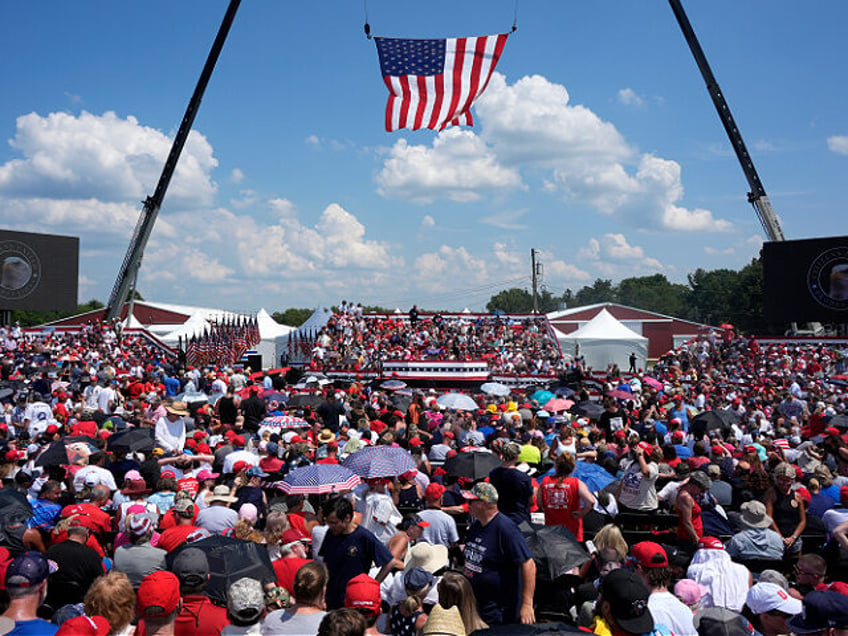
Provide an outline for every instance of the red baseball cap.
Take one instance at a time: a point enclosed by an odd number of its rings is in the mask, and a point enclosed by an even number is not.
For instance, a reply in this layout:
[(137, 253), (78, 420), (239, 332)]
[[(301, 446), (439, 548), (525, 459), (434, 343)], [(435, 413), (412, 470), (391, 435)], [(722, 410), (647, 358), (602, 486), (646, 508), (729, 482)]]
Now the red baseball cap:
[(175, 611), (180, 601), (179, 579), (174, 573), (164, 570), (158, 570), (144, 577), (137, 592), (137, 609), (141, 617), (165, 617)]
[(57, 636), (107, 636), (111, 630), (111, 626), (107, 619), (101, 616), (78, 616), (64, 621), (56, 633)]
[(446, 490), (444, 486), (438, 483), (432, 482), (426, 487), (424, 495), (427, 500), (435, 501), (442, 497), (445, 491)]
[(649, 541), (644, 541), (636, 544), (631, 548), (630, 555), (642, 568), (664, 567), (668, 567), (668, 559), (666, 551), (660, 544)]
[(250, 465), (245, 461), (238, 461), (233, 464), (233, 473), (240, 473), (246, 470)]
[(365, 574), (360, 574), (349, 581), (346, 588), (345, 601), (344, 603), (345, 607), (359, 611), (363, 610), (372, 616), (380, 613), (381, 599), (380, 584), (373, 578)]
[(48, 425), (45, 432), (49, 435), (53, 435), (57, 433), (59, 430), (58, 426), (55, 424), (50, 424), (52, 425)]
[(715, 549), (724, 550), (724, 544), (718, 539), (714, 537), (708, 536), (703, 536), (700, 540), (697, 545), (698, 549)]
[(418, 438), (416, 437), (409, 440), (409, 446), (417, 447), (423, 445), (423, 442)]
[(443, 438), (446, 439), (454, 439), (455, 437), (454, 433), (451, 431), (445, 431), (443, 434)]

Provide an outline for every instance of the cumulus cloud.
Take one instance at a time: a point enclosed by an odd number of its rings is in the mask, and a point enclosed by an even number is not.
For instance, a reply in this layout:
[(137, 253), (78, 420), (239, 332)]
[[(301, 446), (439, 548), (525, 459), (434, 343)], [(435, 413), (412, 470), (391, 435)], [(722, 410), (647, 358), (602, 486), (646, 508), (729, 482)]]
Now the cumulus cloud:
[(489, 268), (485, 258), (474, 256), (467, 248), (442, 245), (437, 251), (422, 254), (414, 260), (414, 277), (419, 287), (429, 292), (441, 292), (457, 288), (457, 281), (462, 281), (464, 286), (470, 286), (482, 284), (489, 282)]
[(235, 184), (239, 184), (243, 181), (245, 176), (243, 171), (238, 168), (233, 168), (230, 173), (230, 181)]
[[(473, 202), (492, 192), (505, 192), (525, 187), (522, 172), (527, 171), (542, 175), (544, 189), (561, 198), (568, 204), (589, 205), (604, 215), (616, 215), (631, 225), (650, 229), (684, 231), (726, 231), (732, 228), (729, 222), (715, 218), (709, 210), (684, 208), (680, 165), (675, 161), (637, 152), (613, 125), (582, 105), (571, 103), (567, 88), (538, 75), (523, 77), (510, 86), (502, 74), (494, 73), (485, 94), (476, 103), (480, 132), (448, 128), (435, 137), (431, 146), (410, 144), (402, 139), (392, 147), (377, 177), (378, 191), (384, 196), (400, 197), (415, 202), (430, 202), (439, 197), (461, 202)], [(514, 230), (498, 215), (489, 215), (482, 222)], [(641, 98), (631, 89), (622, 89), (620, 97), (632, 104)]]
[(587, 245), (578, 251), (578, 256), (584, 264), (590, 264), (604, 274), (610, 276), (623, 275), (621, 274), (631, 275), (635, 272), (655, 272), (665, 269), (662, 263), (655, 258), (646, 255), (644, 250), (641, 246), (631, 245), (626, 237), (620, 233), (607, 233), (600, 237), (590, 239)]
[[(13, 159), (0, 166), (0, 196), (13, 198), (46, 197), (57, 199), (96, 199), (100, 201), (115, 202), (142, 199), (154, 190), (173, 140), (159, 131), (142, 125), (132, 115), (122, 120), (112, 111), (99, 116), (83, 111), (79, 116), (63, 113), (51, 113), (45, 117), (32, 113), (17, 118), (15, 138), (9, 144), (23, 156), (19, 159)], [(211, 204), (217, 189), (209, 174), (217, 165), (211, 146), (203, 136), (192, 130), (187, 140), (168, 192), (169, 203), (180, 207), (198, 207)]]
[(450, 127), (434, 139), (432, 146), (411, 145), (404, 139), (398, 140), (391, 148), (381, 170), (376, 177), (379, 194), (389, 198), (401, 198), (420, 203), (429, 203), (439, 197), (461, 202), (480, 200), (483, 192), (517, 188), (523, 186), (517, 171), (500, 165), (494, 154), (477, 135), (470, 131)]
[(848, 135), (840, 135), (836, 136), (832, 136), (827, 139), (827, 144), (830, 151), (839, 154), (848, 155)]
[(426, 231), (431, 229), (436, 226), (436, 222), (434, 218), (430, 215), (425, 215), (422, 219), (420, 225), (420, 231)]
[(631, 88), (627, 87), (619, 90), (617, 94), (617, 98), (620, 103), (630, 106), (637, 106), (639, 107), (644, 105), (644, 99)]

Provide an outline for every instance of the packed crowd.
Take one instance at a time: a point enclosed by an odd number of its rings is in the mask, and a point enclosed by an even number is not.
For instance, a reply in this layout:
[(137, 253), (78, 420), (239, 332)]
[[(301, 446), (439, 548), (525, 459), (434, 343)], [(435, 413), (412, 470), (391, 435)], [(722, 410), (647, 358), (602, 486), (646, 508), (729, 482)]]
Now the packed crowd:
[(327, 369), (375, 370), (385, 360), (485, 360), (494, 374), (541, 375), (555, 375), (562, 370), (562, 358), (557, 342), (552, 338), (545, 318), (514, 318), (504, 315), (475, 316), (430, 314), (419, 314), (417, 305), (411, 309), (408, 316), (384, 316), (362, 315), (361, 306), (355, 307), (343, 300), (339, 309), (317, 335), (311, 351), (313, 368), (320, 370)]
[[(472, 394), (479, 409), (445, 409), (436, 390), (381, 390), (378, 385), (305, 382), (294, 387), (283, 379), (236, 369), (185, 369), (139, 340), (123, 339), (112, 328), (94, 324), (80, 335), (30, 339), (17, 329), (4, 332), (0, 479), (0, 634), (453, 634), (518, 629), (517, 624), (557, 623), (562, 631), (582, 629), (603, 636), (649, 633), (682, 636), (821, 634), (848, 630), (848, 402), (845, 348), (819, 345), (760, 345), (755, 339), (698, 340), (663, 356), (649, 373), (609, 375), (607, 382), (504, 395)], [(223, 396), (187, 403), (181, 399), (199, 394)]]

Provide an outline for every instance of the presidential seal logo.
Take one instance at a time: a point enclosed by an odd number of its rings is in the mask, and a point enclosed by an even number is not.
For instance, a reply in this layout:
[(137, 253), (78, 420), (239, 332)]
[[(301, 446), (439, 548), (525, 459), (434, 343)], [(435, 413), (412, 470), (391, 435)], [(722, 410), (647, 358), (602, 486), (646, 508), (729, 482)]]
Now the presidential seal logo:
[(38, 287), (42, 277), (42, 269), (39, 257), (35, 251), (24, 243), (14, 240), (0, 241), (0, 300), (19, 300), (27, 297)]
[(814, 259), (809, 268), (807, 275), (807, 286), (810, 293), (819, 304), (831, 310), (838, 311), (848, 310), (848, 246), (840, 246), (825, 250)]

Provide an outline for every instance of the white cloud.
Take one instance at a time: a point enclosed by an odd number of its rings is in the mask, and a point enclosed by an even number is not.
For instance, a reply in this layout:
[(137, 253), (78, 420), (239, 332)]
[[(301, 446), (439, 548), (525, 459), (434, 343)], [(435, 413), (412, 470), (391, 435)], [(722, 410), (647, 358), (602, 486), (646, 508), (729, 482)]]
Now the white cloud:
[(516, 170), (504, 167), (499, 164), (494, 154), (477, 135), (470, 131), (450, 127), (434, 139), (432, 146), (411, 145), (404, 139), (398, 140), (389, 151), (388, 156), (376, 178), (379, 194), (389, 198), (400, 198), (419, 203), (429, 203), (438, 198), (446, 198), (455, 201), (475, 201), (481, 198), (483, 192), (487, 192), (521, 187), (521, 180)]
[(631, 88), (627, 87), (619, 90), (617, 94), (617, 98), (619, 102), (625, 105), (640, 107), (644, 105), (644, 99), (640, 96)]
[(230, 182), (235, 184), (239, 184), (243, 181), (245, 176), (242, 170), (238, 168), (233, 168), (230, 173)]
[(489, 269), (485, 258), (475, 256), (466, 248), (461, 246), (456, 248), (443, 244), (437, 251), (423, 254), (416, 258), (414, 262), (415, 279), (419, 287), (429, 292), (440, 292), (457, 289), (457, 281), (462, 281), (463, 286), (468, 287), (489, 282)]
[(305, 140), (305, 142), (309, 145), (316, 147), (320, 147), (320, 140), (317, 135), (312, 134), (314, 135), (309, 135)]
[[(171, 139), (159, 131), (141, 125), (132, 115), (122, 120), (112, 111), (99, 116), (83, 111), (78, 117), (65, 113), (52, 113), (45, 117), (32, 113), (18, 118), (16, 134), (9, 144), (24, 157), (11, 160), (0, 166), (0, 196), (15, 198), (45, 197), (56, 199), (95, 199), (112, 202), (144, 199), (155, 188), (171, 145)], [(206, 138), (193, 131), (188, 138), (168, 191), (168, 204), (177, 207), (198, 207), (212, 203), (217, 187), (209, 175), (218, 163)]]
[(480, 218), (482, 223), (506, 230), (525, 230), (528, 226), (520, 222), (523, 217), (527, 215), (529, 211), (525, 209), (520, 210), (499, 212)]
[(497, 262), (504, 265), (520, 267), (525, 264), (524, 260), (520, 254), (509, 247), (506, 243), (496, 242), (493, 246), (493, 255)]
[(430, 215), (425, 215), (422, 219), (420, 225), (420, 231), (424, 231), (432, 229), (436, 226), (436, 222), (434, 218)]
[(640, 246), (631, 245), (625, 236), (620, 233), (607, 233), (600, 237), (590, 239), (587, 246), (580, 249), (578, 255), (582, 262), (590, 263), (600, 271), (609, 276), (620, 275), (632, 275), (636, 272), (646, 273), (660, 271), (667, 268), (657, 259), (646, 255), (644, 249)]
[(832, 136), (827, 139), (827, 144), (830, 151), (839, 154), (848, 155), (848, 135), (840, 135), (836, 136)]
[(735, 249), (733, 247), (721, 248), (716, 248), (709, 246), (705, 246), (704, 249), (705, 253), (709, 255), (732, 255), (735, 253)]
[[(402, 138), (392, 147), (376, 179), (381, 195), (428, 203), (439, 197), (461, 202), (473, 202), (492, 192), (507, 192), (523, 186), (522, 170), (541, 174), (544, 189), (560, 197), (568, 204), (591, 206), (603, 215), (614, 215), (632, 226), (651, 229), (685, 231), (728, 231), (733, 226), (725, 220), (715, 219), (709, 210), (682, 207), (683, 191), (680, 166), (677, 162), (637, 152), (610, 122), (604, 121), (587, 107), (571, 104), (567, 89), (538, 75), (523, 77), (510, 86), (502, 74), (494, 73), (485, 93), (475, 105), (481, 132), (448, 128), (435, 137), (431, 146), (411, 145)], [(501, 214), (487, 215), (482, 222), (506, 229), (515, 229), (515, 223)], [(637, 95), (624, 89), (623, 96), (632, 101)]]

